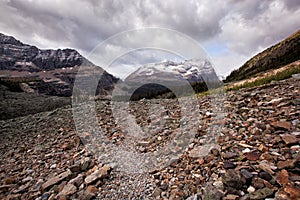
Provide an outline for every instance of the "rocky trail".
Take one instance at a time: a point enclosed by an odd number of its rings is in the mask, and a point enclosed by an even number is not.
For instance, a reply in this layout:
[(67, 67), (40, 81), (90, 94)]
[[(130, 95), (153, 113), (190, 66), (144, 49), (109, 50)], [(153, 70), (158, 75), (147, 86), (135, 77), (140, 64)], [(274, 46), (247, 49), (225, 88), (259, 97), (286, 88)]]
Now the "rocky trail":
[[(105, 136), (109, 142), (103, 154), (95, 154), (88, 150), (76, 133), (74, 122), (72, 116), (72, 108), (68, 106), (51, 111), (0, 121), (0, 199), (35, 199), (39, 200), (58, 199), (185, 199), (192, 200), (196, 199), (253, 200), (265, 199), (288, 200), (295, 200), (300, 199), (300, 80), (292, 78), (261, 86), (227, 93), (219, 104), (211, 104), (209, 96), (199, 96), (197, 108), (198, 115), (192, 117), (199, 122), (195, 136), (180, 157), (172, 160), (169, 165), (142, 173), (127, 170), (126, 166), (111, 160), (115, 151), (109, 151), (108, 147), (125, 144), (131, 133), (126, 132), (122, 126), (115, 122), (109, 100), (97, 101), (97, 106), (99, 125), (102, 130), (106, 130)], [(129, 111), (143, 130), (149, 132), (150, 136), (144, 137), (140, 140), (129, 142), (127, 147), (138, 155), (147, 155), (166, 145), (167, 141), (173, 138), (179, 126), (182, 115), (178, 101), (171, 99), (154, 100), (143, 100), (131, 102)], [(214, 107), (225, 107), (225, 118), (214, 120)], [(125, 158), (120, 161), (134, 165), (138, 170), (139, 164), (134, 163), (135, 159)], [(155, 113), (158, 109), (152, 109), (154, 103), (165, 108), (159, 113)], [(213, 141), (217, 143), (204, 151), (203, 147)]]

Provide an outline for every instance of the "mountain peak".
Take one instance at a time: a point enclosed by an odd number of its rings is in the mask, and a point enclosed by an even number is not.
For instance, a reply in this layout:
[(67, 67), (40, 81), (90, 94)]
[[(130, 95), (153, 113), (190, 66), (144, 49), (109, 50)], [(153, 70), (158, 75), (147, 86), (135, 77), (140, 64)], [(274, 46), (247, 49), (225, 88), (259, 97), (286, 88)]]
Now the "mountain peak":
[[(35, 76), (42, 80), (43, 84), (40, 84), (34, 88), (38, 93), (43, 93), (52, 95), (71, 96), (74, 82), (77, 71), (81, 65), (95, 66), (96, 68), (100, 69), (85, 58), (78, 51), (69, 48), (65, 49), (56, 49), (58, 50), (50, 49), (42, 50), (34, 46), (28, 45), (23, 43), (11, 36), (8, 36), (0, 33), (0, 75), (7, 77), (22, 77)], [(107, 88), (111, 88), (114, 83), (118, 80), (106, 72), (103, 85)]]
[(9, 36), (2, 33), (0, 33), (0, 44), (5, 44), (20, 45), (24, 45), (23, 43), (16, 39), (12, 36)]

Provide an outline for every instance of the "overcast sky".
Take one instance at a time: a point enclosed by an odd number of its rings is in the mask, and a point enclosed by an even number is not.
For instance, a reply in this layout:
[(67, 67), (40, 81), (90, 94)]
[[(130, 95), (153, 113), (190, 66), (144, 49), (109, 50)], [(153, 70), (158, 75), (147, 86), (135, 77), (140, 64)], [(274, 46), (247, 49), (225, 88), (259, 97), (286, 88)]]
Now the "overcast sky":
[[(35, 45), (40, 48), (76, 48), (82, 55), (86, 56), (101, 42), (114, 35), (127, 30), (146, 27), (157, 27), (171, 29), (187, 35), (197, 41), (206, 51), (210, 57), (218, 74), (226, 76), (234, 69), (239, 67), (255, 54), (276, 43), (299, 29), (300, 25), (300, 0), (213, 0), (172, 0), (124, 0), (92, 0), (88, 1), (80, 0), (63, 0), (59, 1), (49, 0), (1, 0), (0, 7), (0, 32), (13, 36), (25, 43)], [(164, 57), (168, 59), (172, 57), (164, 53), (159, 54), (158, 58), (154, 50), (147, 51), (143, 50), (136, 54), (138, 58), (131, 55), (124, 56), (128, 62), (123, 65), (130, 65), (132, 58), (132, 63), (137, 63), (137, 59), (141, 62), (151, 62)], [(175, 41), (171, 38), (161, 37), (161, 35), (148, 35), (143, 40), (166, 43), (171, 42), (180, 45), (180, 41)], [(129, 42), (123, 42), (111, 44), (111, 49), (120, 49)], [(120, 69), (111, 69), (110, 71), (118, 76), (124, 72)], [(96, 60), (92, 60), (95, 64), (99, 64)], [(135, 42), (143, 43), (142, 39)]]

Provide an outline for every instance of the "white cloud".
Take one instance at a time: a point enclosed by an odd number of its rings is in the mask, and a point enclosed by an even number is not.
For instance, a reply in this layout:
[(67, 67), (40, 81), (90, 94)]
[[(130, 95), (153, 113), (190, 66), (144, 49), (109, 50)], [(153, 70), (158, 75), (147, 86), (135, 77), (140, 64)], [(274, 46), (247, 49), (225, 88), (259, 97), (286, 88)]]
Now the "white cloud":
[[(218, 73), (228, 75), (231, 70), (240, 66), (248, 59), (256, 53), (283, 39), (300, 27), (300, 4), (298, 0), (291, 0), (287, 1), (281, 0), (270, 1), (266, 0), (246, 0), (242, 1), (234, 0), (223, 1), (219, 0), (214, 1), (206, 0), (197, 1), (173, 0), (158, 1), (146, 0), (136, 0), (120, 1), (116, 0), (106, 1), (92, 0), (88, 1), (66, 0), (62, 1), (42, 0), (30, 1), (14, 0), (0, 1), (0, 32), (11, 35), (26, 43), (36, 45), (41, 48), (61, 48), (65, 47), (76, 48), (80, 53), (87, 55), (97, 45), (114, 34), (135, 28), (152, 26), (172, 29), (183, 33), (193, 38), (208, 49), (208, 53), (212, 55)], [(156, 35), (149, 35), (140, 41), (132, 37), (125, 42), (111, 44), (110, 50), (115, 51), (122, 50), (122, 43), (138, 44), (148, 39), (155, 44), (161, 43), (165, 44), (177, 42), (180, 47), (180, 41)], [(150, 58), (144, 53), (140, 58), (146, 60)], [(218, 42), (224, 52), (220, 51), (217, 55)], [(135, 59), (132, 54), (128, 59)], [(187, 45), (185, 49), (190, 50)]]

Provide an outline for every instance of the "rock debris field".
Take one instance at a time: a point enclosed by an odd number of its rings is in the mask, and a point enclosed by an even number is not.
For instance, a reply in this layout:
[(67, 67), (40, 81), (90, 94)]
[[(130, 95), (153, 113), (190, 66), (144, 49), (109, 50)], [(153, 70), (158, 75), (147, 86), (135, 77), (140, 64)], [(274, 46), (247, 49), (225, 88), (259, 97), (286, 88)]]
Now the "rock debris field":
[[(288, 200), (296, 200), (300, 198), (300, 81), (292, 78), (249, 89), (243, 89), (233, 92), (227, 92), (219, 105), (211, 105), (209, 96), (199, 96), (197, 102), (197, 115), (192, 117), (200, 123), (196, 128), (196, 133), (179, 157), (170, 160), (169, 164), (142, 172), (127, 169), (126, 166), (134, 166), (133, 169), (138, 169), (140, 164), (135, 162), (135, 158), (121, 159), (118, 163), (113, 158), (114, 151), (111, 146), (126, 148), (138, 155), (147, 155), (165, 146), (174, 136), (180, 124), (181, 115), (179, 102), (175, 99), (163, 99), (149, 100), (143, 99), (139, 101), (130, 102), (129, 111), (135, 118), (135, 123), (150, 135), (134, 140), (128, 140), (132, 133), (127, 133), (113, 115), (109, 100), (96, 101), (99, 128), (106, 131), (104, 135), (107, 140), (107, 145), (100, 144), (96, 154), (82, 143), (92, 134), (87, 132), (84, 137), (79, 137), (76, 132), (71, 105), (51, 111), (0, 121), (0, 199), (34, 199), (38, 200), (67, 199), (185, 199), (192, 200), (196, 199), (253, 200), (265, 199)], [(214, 119), (215, 114), (213, 107), (222, 107), (226, 109), (223, 118)], [(150, 109), (155, 104), (163, 107), (161, 114), (154, 113), (158, 109)], [(205, 148), (210, 142), (215, 142), (212, 146)]]

